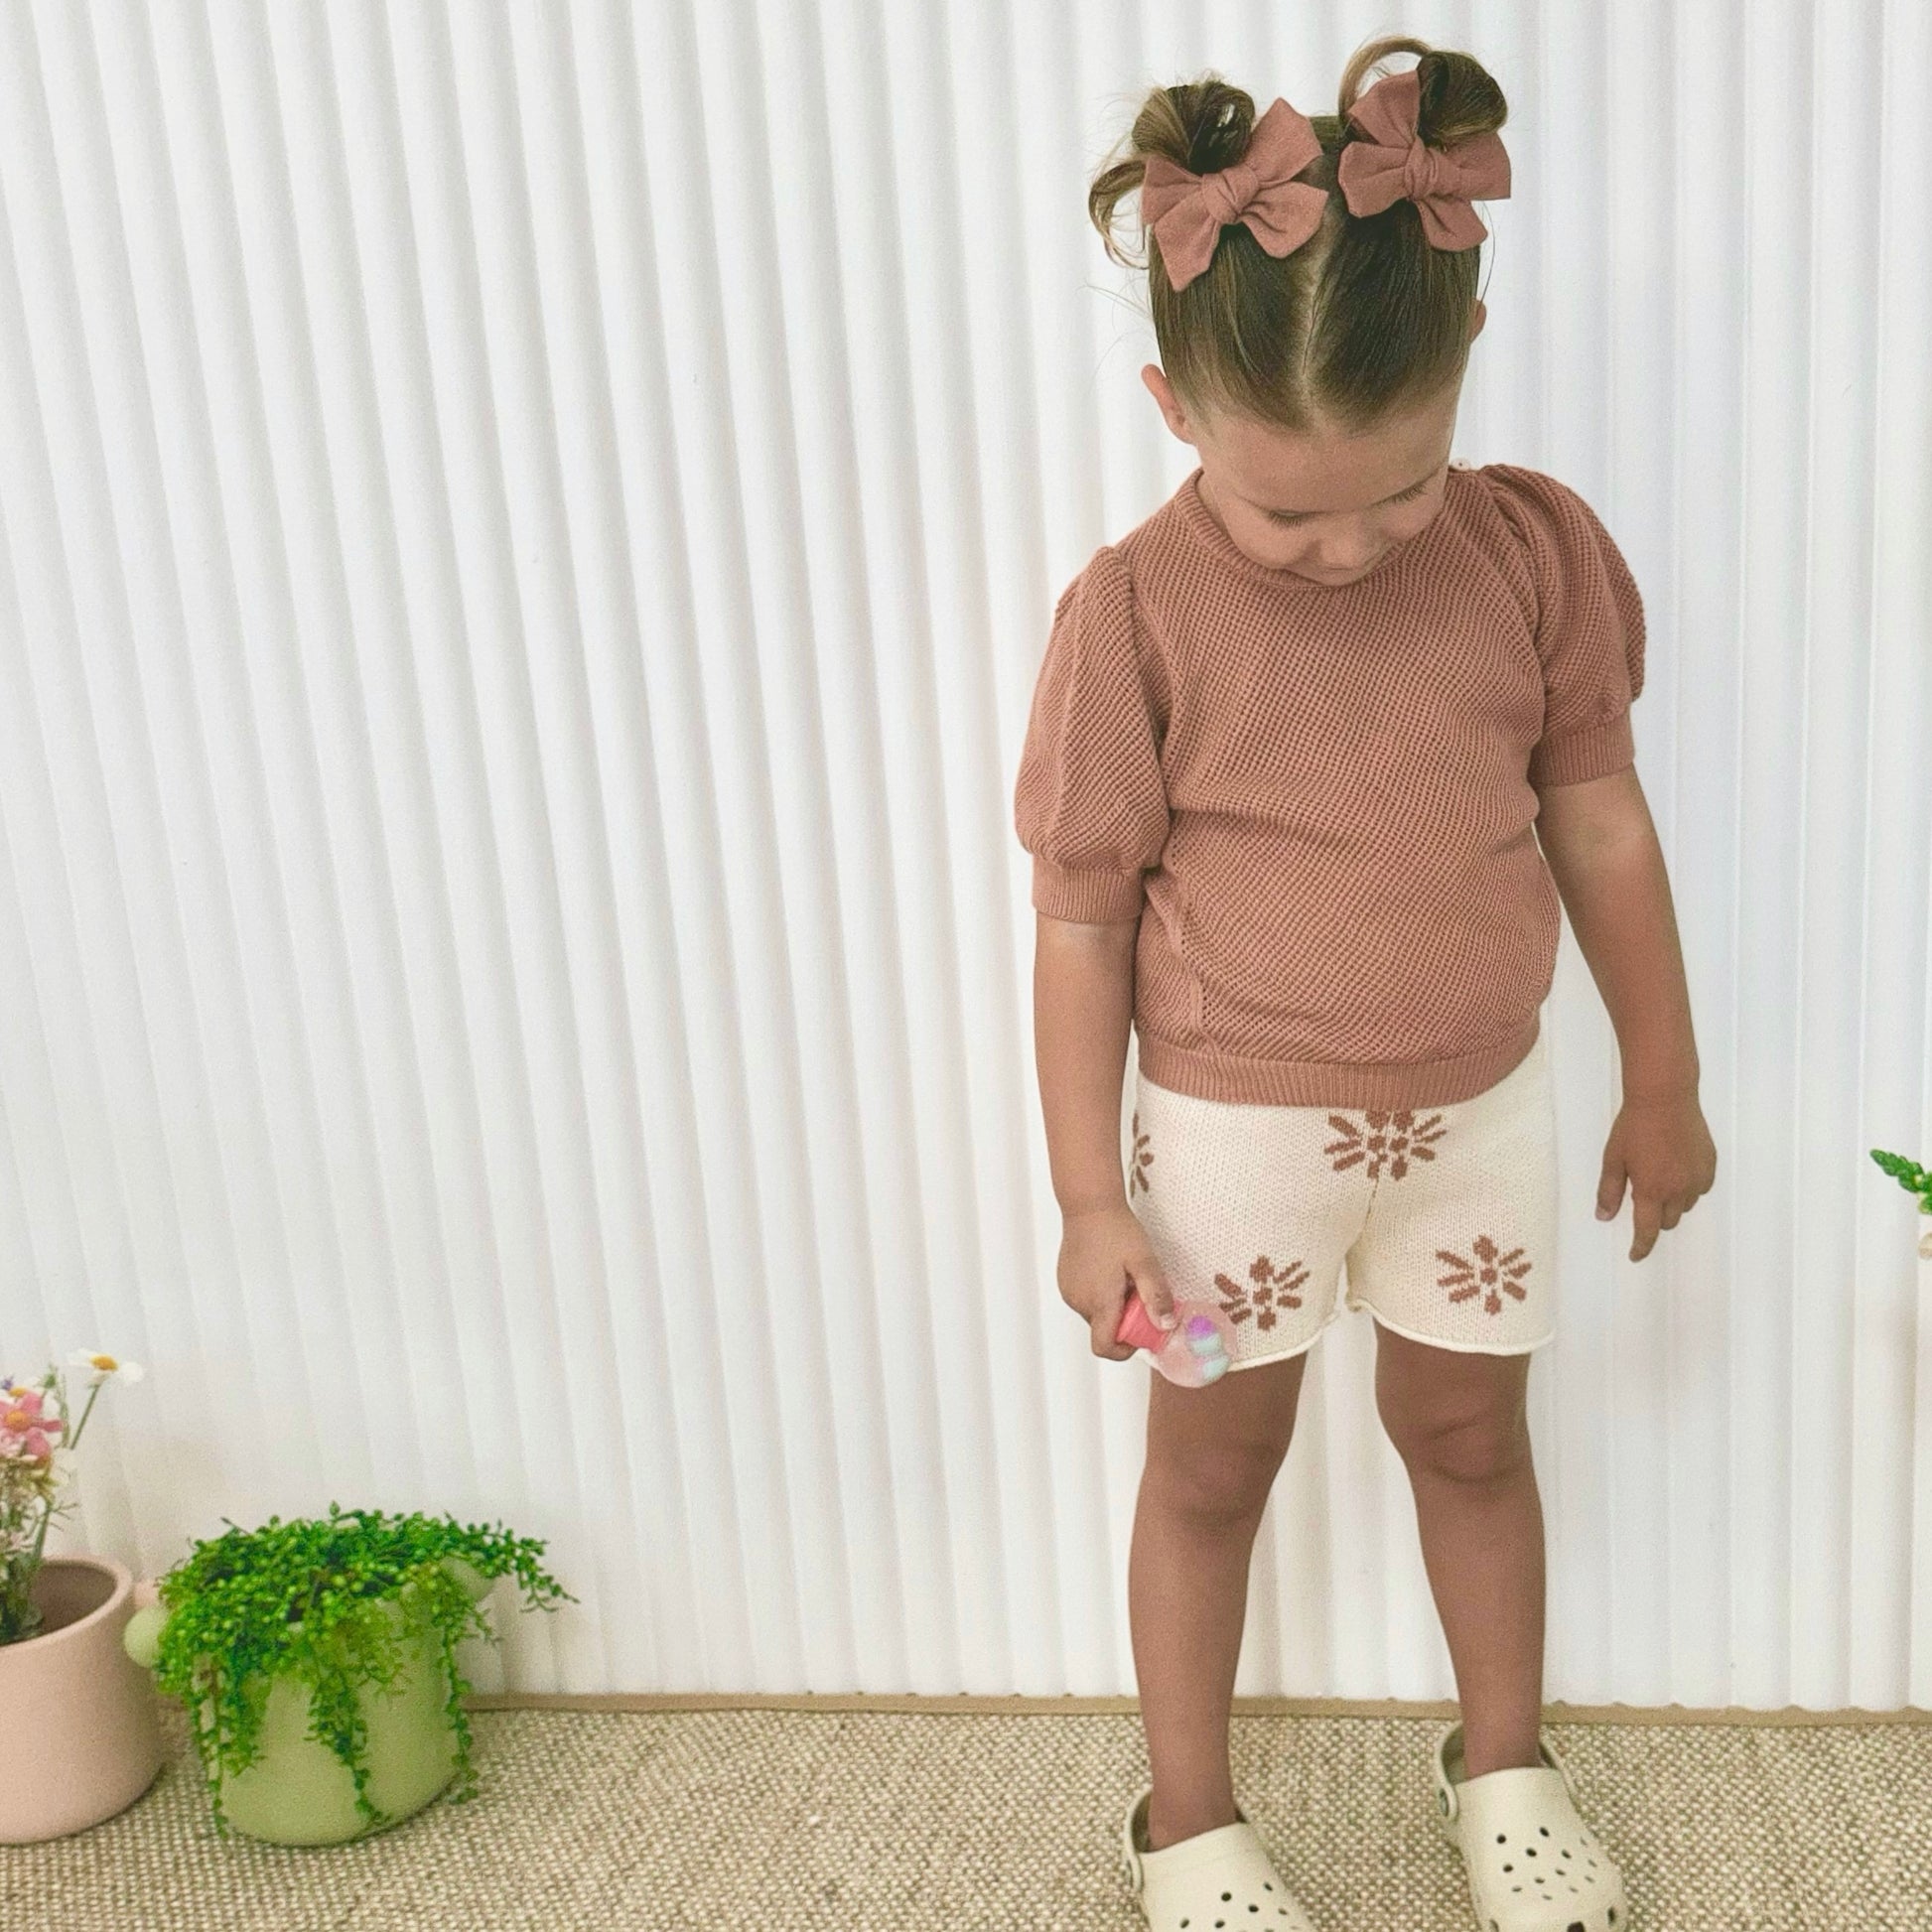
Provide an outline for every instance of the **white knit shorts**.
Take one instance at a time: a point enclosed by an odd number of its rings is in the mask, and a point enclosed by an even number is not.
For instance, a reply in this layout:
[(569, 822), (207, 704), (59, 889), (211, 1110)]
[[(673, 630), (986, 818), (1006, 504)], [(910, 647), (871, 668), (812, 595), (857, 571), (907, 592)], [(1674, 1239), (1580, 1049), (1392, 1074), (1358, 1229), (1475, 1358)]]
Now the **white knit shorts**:
[(1405, 1111), (1226, 1102), (1181, 1093), (1137, 1076), (1128, 1193), (1177, 1301), (1216, 1302), (1234, 1327), (1233, 1371), (1306, 1351), (1338, 1313), (1337, 1281), (1346, 1265), (1346, 1307), (1368, 1310), (1383, 1326), (1422, 1342), (1453, 1350), (1502, 1354), (1526, 1353), (1553, 1338), (1557, 1225), (1556, 1112), (1542, 1029), (1525, 1059), (1489, 1089), (1458, 1102)]

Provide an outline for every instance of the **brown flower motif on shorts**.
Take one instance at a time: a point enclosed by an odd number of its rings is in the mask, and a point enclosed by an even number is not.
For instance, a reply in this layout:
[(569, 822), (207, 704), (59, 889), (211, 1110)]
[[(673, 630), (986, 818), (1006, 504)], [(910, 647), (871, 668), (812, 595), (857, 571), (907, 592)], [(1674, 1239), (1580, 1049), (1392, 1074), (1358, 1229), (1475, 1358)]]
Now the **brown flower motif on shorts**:
[(1132, 1117), (1133, 1150), (1129, 1173), (1128, 1189), (1131, 1198), (1137, 1189), (1144, 1191), (1150, 1189), (1151, 1183), (1145, 1172), (1155, 1159), (1150, 1146), (1150, 1136), (1139, 1129), (1139, 1118), (1137, 1109)]
[(1411, 1161), (1432, 1161), (1436, 1158), (1434, 1145), (1447, 1131), (1442, 1113), (1433, 1113), (1419, 1123), (1414, 1111), (1370, 1109), (1363, 1112), (1363, 1126), (1341, 1114), (1331, 1113), (1327, 1119), (1342, 1137), (1323, 1148), (1337, 1173), (1366, 1162), (1365, 1172), (1371, 1179), (1379, 1179), (1386, 1164), (1390, 1179), (1399, 1180), (1408, 1173)]
[(1252, 1288), (1238, 1284), (1222, 1273), (1215, 1274), (1214, 1284), (1222, 1293), (1222, 1309), (1232, 1322), (1239, 1322), (1254, 1314), (1258, 1329), (1272, 1328), (1282, 1309), (1295, 1310), (1304, 1305), (1300, 1291), (1309, 1278), (1307, 1268), (1295, 1261), (1277, 1269), (1265, 1254), (1257, 1256), (1247, 1269)]
[(1439, 1285), (1449, 1289), (1449, 1301), (1458, 1304), (1479, 1297), (1484, 1311), (1493, 1316), (1501, 1311), (1504, 1293), (1520, 1302), (1528, 1299), (1520, 1280), (1532, 1270), (1520, 1246), (1504, 1254), (1490, 1236), (1478, 1233), (1472, 1244), (1473, 1261), (1447, 1250), (1437, 1250), (1438, 1258), (1449, 1264), (1454, 1272), (1439, 1279)]

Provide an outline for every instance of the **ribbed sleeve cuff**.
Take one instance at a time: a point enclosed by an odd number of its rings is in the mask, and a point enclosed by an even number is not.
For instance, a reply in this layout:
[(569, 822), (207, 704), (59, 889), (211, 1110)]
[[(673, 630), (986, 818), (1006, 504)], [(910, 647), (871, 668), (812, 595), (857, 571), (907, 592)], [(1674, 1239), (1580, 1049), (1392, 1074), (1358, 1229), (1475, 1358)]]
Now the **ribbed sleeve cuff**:
[(1031, 900), (1037, 911), (1052, 917), (1083, 923), (1104, 923), (1138, 918), (1145, 897), (1144, 877), (1140, 869), (1126, 874), (1111, 870), (1067, 868), (1035, 854)]
[(1539, 787), (1578, 783), (1623, 769), (1634, 762), (1634, 742), (1629, 710), (1625, 709), (1610, 719), (1541, 741), (1533, 750), (1527, 768), (1528, 782)]

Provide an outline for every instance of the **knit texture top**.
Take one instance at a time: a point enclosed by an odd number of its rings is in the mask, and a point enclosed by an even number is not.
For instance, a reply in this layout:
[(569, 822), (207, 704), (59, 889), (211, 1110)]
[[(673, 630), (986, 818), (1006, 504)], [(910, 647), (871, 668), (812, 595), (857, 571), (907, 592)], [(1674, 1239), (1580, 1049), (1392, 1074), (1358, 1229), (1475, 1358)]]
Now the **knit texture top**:
[(1034, 694), (1014, 794), (1014, 828), (1033, 860), (1032, 902), (1040, 913), (1080, 923), (1137, 920), (1133, 1011), (1141, 1073), (1157, 1084), (1214, 1100), (1394, 1109), (1463, 1100), (1501, 1080), (1534, 1044), (1560, 939), (1560, 899), (1533, 829), (1540, 789), (1587, 780), (1634, 763), (1629, 707), (1642, 688), (1645, 632), (1641, 599), (1622, 555), (1588, 504), (1555, 478), (1513, 465), (1451, 465), (1437, 516), (1354, 583), (1327, 587), (1248, 558), (1200, 498), (1198, 467), (1162, 507), (1116, 542), (1102, 545), (1058, 598)]

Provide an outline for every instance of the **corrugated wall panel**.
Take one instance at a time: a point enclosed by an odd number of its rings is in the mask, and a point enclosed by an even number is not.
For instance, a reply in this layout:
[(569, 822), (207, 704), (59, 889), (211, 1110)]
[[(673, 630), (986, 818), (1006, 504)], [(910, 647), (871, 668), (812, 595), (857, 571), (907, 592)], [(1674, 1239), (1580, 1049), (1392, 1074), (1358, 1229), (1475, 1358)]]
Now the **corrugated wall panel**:
[[(1721, 1184), (1643, 1265), (1589, 1214), (1617, 1059), (1588, 972), (1566, 934), (1549, 1011), (1563, 1133), (1565, 1331), (1532, 1383), (1552, 1541), (1552, 1694), (1646, 1703), (1932, 1705), (1932, 1267), (1914, 1264), (1912, 1211), (1864, 1150), (1932, 1146), (1932, 414), (1926, 11), (1904, 0), (1796, 4), (1182, 6), (449, 0), (0, 0), (0, 1352), (11, 1370), (94, 1340), (149, 1361), (87, 1445), (78, 1537), (150, 1570), (233, 1520), (358, 1501), (499, 1519), (544, 1538), (579, 1606), (507, 1626), (501, 1681), (526, 1690), (1130, 1691), (1124, 1587), (1147, 1371), (1096, 1363), (1052, 1289), (1056, 1231), (1031, 1064), (1031, 912), (1010, 788), (1052, 597), (1092, 551), (1161, 502), (1187, 469), (1138, 380), (1154, 349), (1141, 293), (1087, 227), (1084, 186), (1145, 84), (1208, 68), (1319, 110), (1357, 41), (1387, 27), (1478, 52), (1510, 92), (1515, 198), (1491, 208), (1490, 320), (1465, 396), (1459, 454), (1550, 468), (1595, 502), (1633, 560), (1653, 623), (1638, 760), (1673, 870)], [(1329, 1335), (1256, 1556), (1241, 1691), (1436, 1697), (1449, 1688), (1399, 1469), (1372, 1417), (1366, 1323)]]

